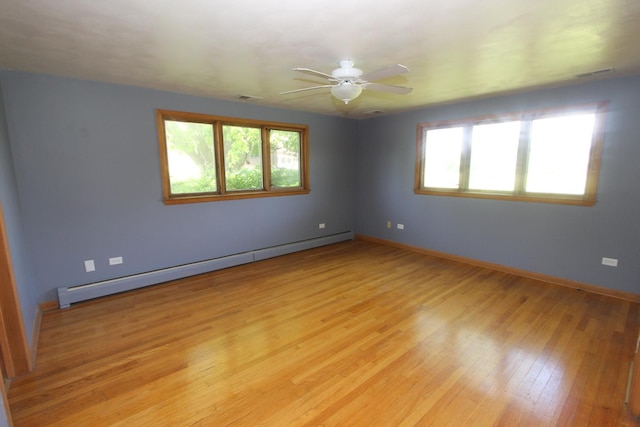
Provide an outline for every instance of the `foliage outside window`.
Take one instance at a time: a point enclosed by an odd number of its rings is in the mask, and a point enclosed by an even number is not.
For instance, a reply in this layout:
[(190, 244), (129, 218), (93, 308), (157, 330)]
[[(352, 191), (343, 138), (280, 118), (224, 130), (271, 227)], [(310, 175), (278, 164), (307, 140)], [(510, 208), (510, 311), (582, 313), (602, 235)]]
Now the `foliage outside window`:
[(593, 205), (596, 201), (596, 194), (603, 140), (604, 123), (608, 102), (602, 102), (578, 107), (451, 121), (418, 124), (417, 135), (415, 192), (421, 194), (489, 198), (583, 205)]
[(157, 118), (164, 201), (169, 204), (299, 194), (309, 193), (307, 146), (308, 142), (308, 126), (212, 116), (192, 113), (158, 110)]

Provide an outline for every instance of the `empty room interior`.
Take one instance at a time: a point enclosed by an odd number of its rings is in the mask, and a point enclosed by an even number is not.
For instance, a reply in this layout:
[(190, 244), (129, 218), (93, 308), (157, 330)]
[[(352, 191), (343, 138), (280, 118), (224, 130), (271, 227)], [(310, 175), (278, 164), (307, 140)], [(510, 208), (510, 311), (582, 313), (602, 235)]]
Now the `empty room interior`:
[(640, 311), (640, 6), (637, 0), (473, 1), (402, 0), (391, 2), (341, 1), (90, 1), (0, 0), (0, 308), (1, 426), (288, 426), (513, 425), (637, 426), (640, 413), (640, 358), (636, 362)]

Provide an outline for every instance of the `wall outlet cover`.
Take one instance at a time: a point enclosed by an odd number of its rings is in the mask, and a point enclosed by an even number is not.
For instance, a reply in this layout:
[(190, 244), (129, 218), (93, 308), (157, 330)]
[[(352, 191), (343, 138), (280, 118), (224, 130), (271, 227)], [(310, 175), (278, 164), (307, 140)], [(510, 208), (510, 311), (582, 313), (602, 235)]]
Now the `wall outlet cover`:
[(113, 265), (122, 264), (123, 262), (123, 258), (121, 257), (111, 257), (113, 258), (109, 258), (109, 265)]

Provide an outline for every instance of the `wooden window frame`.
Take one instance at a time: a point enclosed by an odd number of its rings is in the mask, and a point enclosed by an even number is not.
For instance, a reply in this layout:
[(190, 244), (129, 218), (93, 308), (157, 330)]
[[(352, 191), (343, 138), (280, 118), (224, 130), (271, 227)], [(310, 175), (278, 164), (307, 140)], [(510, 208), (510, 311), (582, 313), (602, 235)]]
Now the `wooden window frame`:
[[(595, 103), (567, 107), (491, 116), (485, 116), (464, 119), (419, 123), (417, 127), (415, 175), (414, 190), (416, 194), (490, 199), (589, 206), (595, 205), (604, 138), (604, 126), (609, 104), (608, 100)], [(525, 192), (531, 123), (533, 120), (581, 113), (594, 112), (595, 116), (585, 190), (584, 194), (579, 195)], [(471, 152), (471, 130), (474, 125), (505, 122), (515, 120), (522, 121), (518, 150), (514, 191), (498, 191), (472, 190), (468, 189)], [(458, 189), (426, 187), (422, 185), (424, 181), (424, 171), (425, 135), (427, 130), (444, 128), (463, 127), (464, 138), (460, 166), (460, 183)]]
[[(180, 204), (266, 197), (297, 195), (310, 193), (309, 176), (308, 143), (308, 125), (264, 121), (167, 110), (156, 110), (156, 117), (159, 147), (163, 196), (164, 204)], [(166, 141), (165, 120), (179, 121), (195, 123), (209, 124), (213, 126), (213, 144), (216, 172), (217, 191), (212, 192), (172, 194), (168, 163), (168, 154)], [(262, 146), (262, 162), (263, 188), (255, 190), (227, 191), (224, 165), (222, 128), (224, 125), (261, 128)], [(279, 130), (296, 132), (300, 133), (300, 186), (294, 187), (271, 187), (271, 163), (269, 135), (270, 130)]]

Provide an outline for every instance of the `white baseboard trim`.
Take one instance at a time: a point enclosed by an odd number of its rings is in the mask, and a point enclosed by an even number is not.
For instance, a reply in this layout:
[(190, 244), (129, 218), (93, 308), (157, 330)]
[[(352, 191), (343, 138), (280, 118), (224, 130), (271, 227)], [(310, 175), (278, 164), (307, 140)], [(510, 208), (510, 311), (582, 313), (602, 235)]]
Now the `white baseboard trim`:
[(246, 252), (162, 269), (84, 285), (57, 288), (59, 308), (68, 308), (73, 303), (127, 291), (195, 275), (270, 258), (348, 240), (353, 240), (354, 236), (353, 230), (340, 233)]

